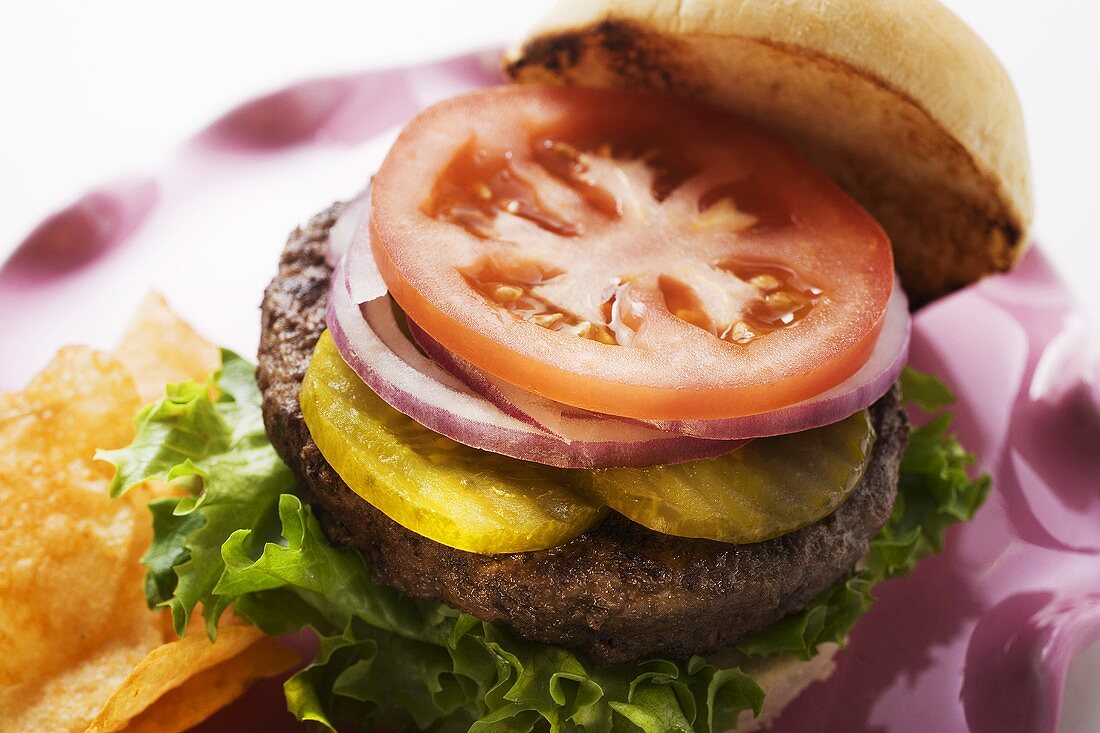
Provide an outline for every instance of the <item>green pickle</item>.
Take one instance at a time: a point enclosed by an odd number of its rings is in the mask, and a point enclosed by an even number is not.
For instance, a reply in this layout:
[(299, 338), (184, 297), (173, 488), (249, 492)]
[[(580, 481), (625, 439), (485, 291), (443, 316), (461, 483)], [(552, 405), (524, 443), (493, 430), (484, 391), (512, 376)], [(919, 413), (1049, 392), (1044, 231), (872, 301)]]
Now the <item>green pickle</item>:
[(543, 549), (563, 544), (596, 524), (607, 510), (574, 491), (571, 472), (509, 458), (468, 447), (427, 429), (383, 402), (343, 361), (330, 335), (325, 331), (317, 346), (301, 388), (300, 401), (308, 428), (321, 453), (352, 490), (402, 526), (445, 545), (477, 553), (506, 553)]
[(679, 464), (637, 468), (566, 470), (523, 461), (468, 447), (431, 431), (386, 404), (346, 365), (327, 331), (320, 339), (302, 385), (300, 400), (307, 427), (323, 455), (352, 490), (402, 526), (445, 545), (477, 553), (505, 553), (537, 550), (562, 545), (598, 523), (608, 507), (659, 533), (733, 543), (752, 543), (779, 536), (814, 522), (834, 511), (852, 492), (865, 471), (876, 436), (867, 410), (832, 425), (799, 433), (756, 440), (725, 456)]
[(710, 539), (730, 543), (752, 543), (776, 537), (812, 523), (830, 514), (851, 494), (866, 469), (876, 436), (868, 411), (862, 411), (836, 424), (795, 434), (759, 439), (725, 456), (674, 465), (664, 465), (642, 468), (613, 468), (588, 471), (582, 483), (590, 496), (638, 523), (657, 532), (679, 536)]

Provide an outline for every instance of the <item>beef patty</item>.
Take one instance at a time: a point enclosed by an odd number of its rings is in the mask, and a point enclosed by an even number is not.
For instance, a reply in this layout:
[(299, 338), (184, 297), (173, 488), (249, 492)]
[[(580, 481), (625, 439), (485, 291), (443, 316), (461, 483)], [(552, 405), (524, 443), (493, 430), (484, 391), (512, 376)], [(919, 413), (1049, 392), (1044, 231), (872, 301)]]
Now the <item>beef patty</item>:
[(417, 597), (437, 599), (535, 641), (571, 647), (602, 663), (620, 663), (658, 656), (676, 658), (709, 653), (736, 643), (747, 632), (764, 627), (806, 606), (818, 593), (848, 573), (890, 514), (896, 494), (899, 461), (909, 436), (896, 387), (870, 408), (877, 437), (867, 471), (849, 499), (829, 517), (784, 536), (755, 544), (737, 545), (657, 534), (612, 512), (594, 528), (562, 546), (536, 552), (480, 555), (445, 546), (401, 527), (350, 490), (322, 456), (307, 429), (298, 403), (299, 389), (315, 344), (325, 327), (327, 292), (331, 271), (324, 258), (328, 231), (344, 207), (338, 203), (292, 234), (263, 302), (258, 376), (267, 431), (276, 449), (291, 468), (334, 544), (360, 550), (374, 579)]

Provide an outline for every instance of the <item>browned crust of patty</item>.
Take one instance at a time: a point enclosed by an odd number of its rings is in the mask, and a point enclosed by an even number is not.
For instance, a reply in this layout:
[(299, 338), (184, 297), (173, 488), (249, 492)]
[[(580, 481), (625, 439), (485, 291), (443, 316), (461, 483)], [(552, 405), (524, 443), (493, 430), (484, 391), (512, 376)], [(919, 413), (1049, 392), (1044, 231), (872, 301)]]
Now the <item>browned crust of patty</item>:
[(727, 648), (749, 631), (762, 628), (806, 606), (816, 595), (848, 572), (889, 516), (896, 494), (899, 460), (907, 442), (908, 425), (895, 388), (871, 408), (878, 436), (868, 470), (850, 498), (832, 516), (785, 536), (756, 544), (734, 545), (658, 534), (613, 513), (591, 530), (563, 546), (544, 551), (483, 556), (444, 546), (398, 525), (350, 490), (321, 455), (303, 420), (297, 396), (314, 346), (324, 328), (330, 268), (324, 260), (327, 233), (344, 206), (338, 203), (292, 234), (280, 260), (279, 271), (264, 295), (258, 376), (267, 431), (334, 543), (360, 549), (374, 579), (417, 597), (438, 599), (534, 641), (571, 647), (602, 663), (628, 662), (656, 656), (682, 658)]

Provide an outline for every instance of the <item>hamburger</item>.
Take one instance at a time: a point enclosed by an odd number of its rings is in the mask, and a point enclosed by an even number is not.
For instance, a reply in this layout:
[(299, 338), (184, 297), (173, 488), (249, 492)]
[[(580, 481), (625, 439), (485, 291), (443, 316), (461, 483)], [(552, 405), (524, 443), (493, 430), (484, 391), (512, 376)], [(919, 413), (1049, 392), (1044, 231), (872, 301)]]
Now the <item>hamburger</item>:
[(286, 683), (289, 707), (301, 720), (432, 729), (509, 730), (754, 730), (766, 725), (812, 681), (822, 679), (880, 580), (904, 574), (982, 503), (989, 480), (966, 477), (966, 455), (938, 421), (911, 429), (905, 403), (938, 411), (948, 393), (930, 377), (902, 371), (908, 340), (907, 303), (921, 304), (1014, 264), (1025, 248), (1031, 213), (1029, 169), (1018, 102), (1001, 66), (970, 30), (936, 2), (657, 3), (649, 1), (562, 4), (502, 62), (513, 83), (443, 101), (408, 122), (365, 194), (322, 212), (291, 236), (264, 299), (258, 368), (227, 352), (210, 385), (179, 385), (141, 414), (135, 444), (113, 454), (116, 493), (152, 477), (171, 480), (193, 493), (153, 503), (155, 539), (147, 558), (149, 602), (170, 607), (180, 631), (200, 605), (212, 634), (227, 608), (273, 635), (311, 628), (322, 637), (315, 662)]

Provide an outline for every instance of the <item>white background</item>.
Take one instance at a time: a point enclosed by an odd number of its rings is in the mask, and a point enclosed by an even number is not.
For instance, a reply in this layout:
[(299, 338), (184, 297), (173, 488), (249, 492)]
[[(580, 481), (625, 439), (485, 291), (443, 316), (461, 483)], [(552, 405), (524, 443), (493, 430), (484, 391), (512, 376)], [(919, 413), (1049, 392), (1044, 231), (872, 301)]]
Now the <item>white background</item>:
[[(516, 39), (541, 15), (547, 4), (539, 0), (362, 0), (295, 2), (248, 0), (192, 0), (184, 4), (141, 0), (0, 0), (0, 259), (45, 215), (101, 181), (148, 167), (194, 131), (245, 98), (309, 77), (422, 60)], [(1035, 236), (1096, 319), (1100, 319), (1100, 237), (1097, 233), (1100, 204), (1100, 53), (1095, 37), (1100, 26), (1100, 1), (1086, 0), (946, 0), (999, 54), (1017, 84), (1025, 111), (1035, 171), (1038, 209)], [(1100, 677), (1100, 644), (1078, 661), (1071, 677), (1063, 732), (1094, 733), (1100, 730), (1100, 699), (1089, 691)]]

